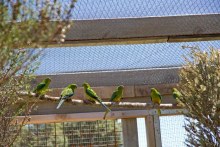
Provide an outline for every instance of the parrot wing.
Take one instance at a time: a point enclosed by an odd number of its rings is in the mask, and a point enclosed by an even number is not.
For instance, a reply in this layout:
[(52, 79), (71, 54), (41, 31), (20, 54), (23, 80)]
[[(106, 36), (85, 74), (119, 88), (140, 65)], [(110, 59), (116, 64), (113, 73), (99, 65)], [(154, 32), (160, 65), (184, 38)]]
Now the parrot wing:
[(151, 96), (151, 100), (153, 103), (157, 103), (160, 104), (162, 99), (162, 98), (159, 92), (153, 92), (152, 94), (151, 92), (150, 98)]
[(160, 101), (162, 98), (160, 94), (159, 93)]
[(35, 88), (33, 92), (38, 92), (36, 91), (40, 90), (46, 86), (46, 84), (45, 83), (41, 83), (39, 84), (38, 84), (36, 88)]
[(173, 92), (173, 97), (175, 100), (178, 96), (176, 92)]
[(61, 99), (67, 99), (75, 94), (74, 93), (72, 90), (73, 89), (67, 88), (65, 88), (61, 93)]
[(75, 94), (74, 93), (72, 90), (73, 89), (67, 88), (65, 88), (61, 93), (60, 101), (56, 109), (59, 109), (63, 103), (63, 102)]
[(182, 97), (182, 94), (178, 91), (174, 91), (173, 93), (173, 97), (176, 99)]
[(94, 99), (95, 99), (106, 109), (108, 109), (106, 110), (110, 112), (111, 111), (107, 106), (102, 103), (102, 101), (92, 89), (88, 88), (86, 90), (87, 95)]
[(114, 100), (117, 96), (118, 93), (116, 92), (118, 91), (114, 91), (111, 97), (110, 101), (114, 101)]
[(160, 100), (162, 99), (161, 95), (158, 91), (157, 94), (159, 96)]
[(174, 91), (173, 93), (173, 97), (176, 101), (178, 105), (183, 106), (184, 106), (184, 103), (179, 99), (183, 96), (182, 95), (179, 91)]
[(88, 88), (86, 90), (86, 94), (90, 97), (97, 100), (98, 99), (99, 99), (97, 95), (92, 89)]

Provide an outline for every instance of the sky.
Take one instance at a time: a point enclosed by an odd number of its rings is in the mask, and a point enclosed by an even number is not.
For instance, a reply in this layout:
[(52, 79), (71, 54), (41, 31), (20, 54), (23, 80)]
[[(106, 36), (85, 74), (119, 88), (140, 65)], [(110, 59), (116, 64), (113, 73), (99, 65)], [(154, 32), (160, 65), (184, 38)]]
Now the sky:
[[(220, 48), (220, 41), (204, 41), (202, 42), (193, 42), (171, 43), (146, 44), (130, 45), (93, 46), (76, 47), (54, 48), (50, 48), (44, 49), (43, 56), (40, 58), (41, 64), (39, 68), (36, 72), (36, 74), (47, 74), (68, 73), (72, 72), (95, 71), (117, 70), (128, 69), (142, 69), (158, 67), (171, 67), (180, 66), (184, 63), (183, 56), (190, 52), (186, 49), (181, 49), (182, 45), (197, 46), (206, 49), (211, 46), (216, 48)], [(163, 16), (184, 15), (209, 14), (220, 13), (220, 0), (144, 0), (78, 0), (73, 11), (73, 19), (77, 19), (81, 20), (88, 19), (95, 19), (131, 17), (150, 17), (155, 16), (159, 17)], [(184, 123), (184, 119), (183, 116), (174, 116), (164, 117), (164, 116), (160, 118), (162, 141), (163, 147), (184, 147), (184, 137), (185, 131), (183, 127)], [(146, 147), (146, 135), (143, 117), (142, 119), (138, 119), (139, 143), (139, 147)]]

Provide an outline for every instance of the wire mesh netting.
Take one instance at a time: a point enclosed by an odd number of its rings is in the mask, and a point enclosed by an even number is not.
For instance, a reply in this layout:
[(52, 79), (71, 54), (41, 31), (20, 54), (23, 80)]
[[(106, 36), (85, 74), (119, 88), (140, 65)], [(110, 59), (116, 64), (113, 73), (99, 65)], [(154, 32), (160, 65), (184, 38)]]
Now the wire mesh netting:
[(15, 147), (25, 146), (26, 147), (30, 146), (37, 147), (55, 146), (58, 147), (89, 147), (93, 146), (94, 147), (113, 147), (117, 146), (119, 147), (123, 145), (122, 140), (122, 129), (120, 120), (107, 120), (105, 121), (83, 122), (67, 122), (61, 123), (39, 124), (32, 124), (24, 126), (20, 135), (17, 140), (14, 144)]
[(160, 126), (161, 132), (162, 146), (165, 147), (185, 147), (184, 141), (185, 141), (186, 136), (186, 132), (184, 128), (184, 116), (182, 115), (178, 115), (180, 116), (161, 116), (160, 119)]
[[(83, 72), (104, 71), (131, 70), (140, 69), (163, 68), (181, 67), (184, 63), (183, 56), (190, 52), (186, 49), (182, 49), (182, 46), (198, 46), (205, 50), (209, 47), (220, 48), (220, 41), (205, 41), (203, 42), (162, 43), (152, 44), (120, 45), (96, 46), (70, 47), (50, 48), (43, 49), (44, 55), (40, 58), (41, 64), (36, 72), (37, 75), (46, 74), (71, 73)], [(220, 0), (145, 0), (147, 1), (139, 0), (134, 1), (130, 0), (78, 0), (72, 13), (72, 20), (79, 20), (103, 19), (124, 18), (132, 18), (172, 16), (211, 14), (220, 14)], [(15, 147), (20, 146), (58, 146), (62, 147), (69, 146), (73, 147), (90, 146), (98, 147), (105, 146), (123, 146), (122, 137), (121, 120), (115, 120), (115, 121), (107, 120), (106, 121), (84, 122), (71, 122), (44, 124), (33, 124), (23, 127), (22, 132), (14, 145)], [(184, 123), (183, 116), (160, 116), (160, 122), (162, 145), (165, 147), (180, 147), (184, 146), (185, 132), (183, 127)], [(146, 135), (145, 120), (142, 118), (138, 120), (138, 136), (140, 146), (147, 146)], [(204, 29), (210, 28), (219, 22), (215, 21), (206, 23), (209, 24)], [(204, 31), (199, 26), (194, 29), (195, 33)], [(87, 36), (85, 31), (78, 36)], [(106, 34), (113, 30), (108, 30), (108, 26), (106, 26)], [(161, 83), (156, 80), (149, 84)], [(66, 0), (63, 4), (67, 6), (69, 0)], [(141, 26), (136, 23), (134, 27), (138, 28)], [(171, 77), (170, 82), (177, 83), (178, 81), (173, 81)], [(121, 22), (126, 24), (126, 21)], [(177, 24), (180, 22), (173, 22)]]
[[(161, 133), (162, 145), (164, 147), (185, 147), (184, 141), (185, 141), (186, 136), (186, 132), (183, 126), (184, 126), (184, 116), (182, 115), (177, 115), (175, 116), (160, 116), (160, 129)], [(146, 131), (145, 120), (144, 118), (139, 118), (137, 119), (138, 129), (138, 134), (139, 146), (142, 147), (147, 147)]]
[(137, 122), (138, 134), (138, 143), (140, 147), (147, 147), (147, 139), (146, 136), (147, 138), (146, 133), (145, 119), (143, 118), (137, 118)]
[[(82, 38), (97, 39), (92, 35), (85, 35), (89, 32), (95, 32), (96, 28), (94, 26), (98, 26), (105, 29), (101, 31), (95, 33), (108, 38), (112, 34), (116, 34), (122, 38), (126, 38), (126, 35), (131, 35), (130, 32), (126, 34), (117, 34), (116, 30), (113, 30), (111, 26), (114, 26), (117, 21), (117, 26), (121, 26), (122, 30), (126, 28), (129, 30), (136, 28), (143, 28), (144, 24), (139, 21), (131, 23), (134, 25), (130, 26), (130, 21), (126, 21), (129, 19), (119, 19), (123, 21), (118, 22), (119, 18), (146, 18), (155, 17), (178, 16), (201, 15), (195, 19), (191, 19), (184, 17), (176, 21), (172, 21), (172, 25), (176, 26), (181, 33), (187, 33), (184, 28), (188, 28), (192, 24), (187, 23), (190, 22), (197, 27), (192, 27), (194, 32), (189, 34), (194, 34), (201, 33), (210, 29), (218, 25), (219, 20), (218, 17), (209, 17), (208, 14), (220, 14), (220, 1), (218, 0), (180, 0), (148, 0), (144, 1), (142, 0), (132, 1), (120, 0), (122, 1), (114, 0), (108, 0), (110, 1), (102, 0), (81, 0), (76, 2), (74, 10), (72, 12), (72, 20), (99, 20), (96, 25), (94, 25), (89, 21), (81, 21), (79, 26), (76, 23), (74, 30), (79, 30), (81, 31), (77, 33), (72, 30), (72, 37), (77, 40)], [(178, 31), (171, 35), (180, 35)], [(105, 24), (106, 18), (110, 23)], [(154, 32), (155, 33), (160, 28), (156, 28)], [(171, 26), (167, 26), (166, 30), (167, 29), (171, 28)], [(150, 22), (145, 21), (145, 25)], [(164, 24), (168, 23), (165, 19)], [(204, 26), (204, 20), (207, 23)], [(98, 24), (101, 20), (103, 23)], [(200, 26), (201, 20), (203, 25)], [(206, 15), (206, 17), (202, 17), (202, 15)], [(156, 25), (161, 23), (158, 23), (155, 21)], [(66, 5), (68, 5), (68, 0), (67, 0)], [(71, 40), (71, 37), (66, 37)], [(141, 34), (142, 30), (138, 33)], [(181, 23), (182, 25), (178, 28)], [(209, 32), (210, 34), (214, 32)], [(138, 37), (143, 37), (142, 35)], [(90, 27), (92, 26), (95, 28)], [(147, 30), (142, 31), (148, 31)], [(184, 35), (190, 35), (186, 34)]]
[[(207, 48), (211, 46), (219, 48), (219, 41), (208, 41), (206, 42), (193, 42), (171, 43), (144, 44), (128, 45), (89, 46), (75, 47), (70, 47), (48, 48), (44, 49), (44, 55), (41, 59), (41, 64), (39, 68), (36, 72), (37, 75), (46, 74), (71, 73), (82, 72), (105, 71), (128, 70), (140, 69), (161, 68), (180, 67), (184, 62), (182, 56), (187, 54), (190, 51), (181, 49), (182, 45), (199, 46), (202, 48)], [(109, 1), (103, 0), (80, 0), (75, 3), (74, 9), (72, 12), (73, 16), (73, 20), (107, 19), (115, 18), (136, 18), (158, 16), (189, 15), (201, 15), (198, 20), (204, 18), (201, 14), (220, 14), (220, 0), (209, 0), (205, 1), (201, 0), (197, 0), (193, 1), (189, 0), (150, 0), (144, 1), (140, 0), (134, 1), (128, 0), (130, 1), (122, 0), (123, 1), (113, 0)], [(109, 35), (109, 32), (114, 32), (108, 24), (104, 24), (102, 32), (96, 32), (95, 26), (97, 26), (99, 22), (92, 27), (89, 21), (80, 21), (80, 25), (73, 25), (75, 28), (69, 31), (66, 40), (89, 39), (98, 39), (96, 38), (89, 38), (88, 31), (92, 30), (96, 34), (101, 34), (101, 39)], [(195, 27), (191, 33), (195, 34), (204, 32), (204, 30), (208, 30), (214, 26), (218, 26), (219, 21), (212, 19), (212, 21), (205, 20), (206, 25), (202, 26), (193, 21), (193, 26)], [(182, 27), (189, 28), (190, 24), (181, 17), (180, 21), (172, 21), (179, 30), (170, 36), (183, 35), (184, 29), (178, 27), (179, 22), (186, 22)], [(132, 26), (127, 27), (137, 28), (141, 28), (140, 24), (132, 23)], [(125, 24), (120, 27), (126, 28), (126, 19), (122, 19), (119, 23)], [(69, 5), (69, 0), (64, 0), (62, 6)], [(124, 36), (115, 32), (116, 36), (119, 38)], [(74, 29), (79, 31), (74, 38)], [(128, 36), (132, 34), (132, 32), (125, 31)], [(163, 35), (163, 30), (161, 30), (159, 35)], [(82, 23), (89, 23), (83, 27)], [(159, 83), (157, 80), (154, 84)], [(213, 32), (205, 32), (209, 33), (213, 34)]]
[(220, 13), (220, 1), (218, 0), (165, 0), (144, 0), (146, 1), (140, 0), (133, 1), (131, 0), (107, 0), (109, 1), (103, 0), (80, 0), (76, 3), (75, 8), (73, 12), (73, 18), (76, 19), (91, 19), (110, 18), (133, 17), (159, 16), (183, 15), (194, 14), (201, 14)]
[[(106, 121), (82, 122), (67, 122), (61, 123), (39, 124), (33, 124), (27, 125), (23, 127), (22, 131), (17, 140), (14, 144), (15, 147), (25, 146), (26, 147), (30, 146), (37, 147), (55, 146), (60, 147), (85, 147), (89, 146), (98, 147), (122, 147), (123, 145), (122, 127), (121, 120), (104, 120)], [(162, 143), (162, 147), (184, 147), (184, 141), (186, 136), (186, 132), (184, 128), (183, 129), (184, 123), (184, 118), (181, 114), (177, 116), (160, 116), (160, 124)], [(146, 132), (145, 119), (144, 118), (137, 118), (138, 136), (139, 147), (147, 147), (147, 142)]]
[[(216, 13), (220, 13), (220, 1), (218, 0), (165, 0), (167, 1), (161, 0), (145, 0), (147, 1), (139, 0), (134, 1), (130, 0), (107, 0), (109, 1), (103, 0), (79, 0), (75, 3), (75, 7), (72, 13), (72, 19), (98, 19), (113, 18), (134, 17), (138, 17), (161, 16), (182, 15), (209, 14)], [(42, 0), (36, 1), (26, 1), (26, 5), (35, 10), (41, 9), (42, 4), (46, 2)], [(57, 7), (69, 7), (71, 0), (56, 0)], [(51, 5), (55, 4), (52, 0)], [(36, 7), (36, 3), (38, 3), (38, 7)]]
[(182, 46), (198, 46), (203, 49), (207, 49), (210, 47), (220, 48), (220, 41), (205, 41), (203, 42), (194, 42), (172, 43), (144, 44), (132, 45), (120, 45), (98, 46), (76, 47), (50, 48), (44, 49), (44, 55), (41, 59), (41, 64), (39, 68), (36, 72), (38, 74), (47, 74), (64, 73), (68, 73), (88, 71), (106, 71), (117, 70), (140, 69), (154, 68), (175, 67), (179, 67), (184, 63), (183, 56), (189, 54), (189, 49), (182, 49)]

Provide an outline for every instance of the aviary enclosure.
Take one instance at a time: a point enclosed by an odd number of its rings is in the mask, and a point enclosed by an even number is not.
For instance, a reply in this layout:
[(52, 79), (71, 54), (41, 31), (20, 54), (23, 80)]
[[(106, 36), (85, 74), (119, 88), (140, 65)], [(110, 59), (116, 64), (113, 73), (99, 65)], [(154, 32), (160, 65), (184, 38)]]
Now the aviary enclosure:
[[(78, 0), (75, 5), (72, 21), (73, 25), (66, 35), (65, 42), (61, 44), (51, 43), (49, 47), (44, 49), (40, 67), (36, 72), (37, 78), (33, 83), (33, 87), (47, 77), (51, 78), (50, 91), (46, 94), (50, 97), (39, 100), (37, 109), (31, 112), (30, 120), (23, 130), (19, 137), (15, 146), (62, 146), (81, 147), (85, 146), (96, 147), (106, 146), (131, 147), (145, 146), (152, 147), (165, 147), (184, 146), (184, 135), (180, 141), (176, 137), (184, 134), (183, 121), (183, 113), (187, 112), (182, 106), (178, 106), (172, 96), (172, 88), (176, 87), (179, 80), (178, 73), (184, 63), (183, 55), (187, 55), (189, 51), (186, 47), (197, 46), (206, 49), (210, 46), (220, 48), (219, 38), (220, 30), (220, 2), (217, 0), (208, 0), (204, 1), (200, 0), (151, 0), (145, 1), (139, 0), (135, 1), (117, 0)], [(88, 82), (96, 92), (105, 102), (109, 101), (112, 93), (118, 85), (124, 85), (124, 92), (122, 102), (111, 108), (112, 111), (108, 113), (105, 120), (102, 119), (106, 110), (98, 105), (80, 104), (86, 97), (82, 85), (84, 82)], [(72, 98), (73, 102), (64, 102), (64, 104), (60, 109), (56, 109), (61, 90), (70, 83), (74, 83), (78, 85), (75, 95)], [(162, 96), (162, 102), (160, 106), (153, 106), (150, 99), (150, 89), (156, 87)], [(161, 115), (158, 115), (157, 109), (161, 108)], [(134, 107), (129, 105), (134, 103)], [(179, 132), (176, 130), (183, 130)]]

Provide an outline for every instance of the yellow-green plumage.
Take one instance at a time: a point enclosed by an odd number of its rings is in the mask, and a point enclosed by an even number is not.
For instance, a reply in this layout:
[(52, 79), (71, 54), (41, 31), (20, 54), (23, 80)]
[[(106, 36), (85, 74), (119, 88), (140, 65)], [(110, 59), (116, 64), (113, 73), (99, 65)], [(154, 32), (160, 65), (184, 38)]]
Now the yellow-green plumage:
[(172, 93), (173, 91), (173, 98), (176, 99), (180, 98), (182, 95), (176, 88), (173, 88)]
[(107, 111), (111, 111), (107, 106), (103, 104), (101, 98), (97, 96), (97, 95), (93, 89), (91, 89), (90, 85), (87, 83), (85, 83), (83, 84), (84, 90), (89, 101), (93, 102), (97, 102), (101, 104), (106, 110), (107, 108)]
[(123, 95), (123, 92), (124, 86), (121, 85), (117, 87), (116, 91), (114, 91), (111, 97), (110, 101), (113, 102), (120, 102)]
[(176, 100), (177, 104), (181, 105), (185, 105), (180, 101), (180, 97), (182, 97), (182, 94), (175, 88), (173, 88), (172, 91), (173, 98)]
[[(113, 93), (110, 99), (110, 102), (112, 102), (112, 104), (120, 102), (123, 96), (123, 94), (124, 86), (121, 85), (117, 87), (117, 88)], [(106, 111), (104, 116), (103, 119), (105, 119), (107, 114), (108, 114), (108, 111)]]
[[(150, 94), (151, 100), (155, 106), (155, 104), (156, 104), (160, 105), (162, 100), (161, 94), (154, 88), (151, 88), (151, 93)], [(161, 113), (160, 109), (158, 109), (158, 115), (162, 114)]]
[(60, 98), (60, 101), (57, 107), (57, 109), (59, 109), (63, 103), (65, 101), (69, 99), (74, 95), (74, 91), (77, 87), (77, 85), (75, 84), (71, 84), (69, 85), (65, 88), (62, 90)]
[(155, 104), (161, 105), (159, 104), (161, 104), (162, 98), (160, 94), (155, 88), (151, 88), (151, 95), (150, 93), (151, 101)]
[(44, 95), (48, 90), (51, 80), (50, 78), (48, 78), (44, 79), (41, 83), (39, 83), (35, 89), (32, 91), (37, 95)]

